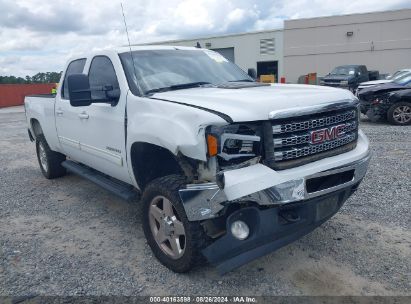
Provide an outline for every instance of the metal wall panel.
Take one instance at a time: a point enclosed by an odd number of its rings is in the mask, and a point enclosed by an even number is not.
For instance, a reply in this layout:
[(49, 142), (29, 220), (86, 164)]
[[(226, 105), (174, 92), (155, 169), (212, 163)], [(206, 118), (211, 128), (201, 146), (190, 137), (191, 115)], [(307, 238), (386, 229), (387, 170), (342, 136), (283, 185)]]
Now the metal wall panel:
[(3, 107), (15, 106), (22, 105), (24, 101), (24, 97), (28, 95), (35, 94), (50, 94), (52, 88), (57, 85), (53, 83), (49, 83), (47, 84), (0, 84), (0, 108)]

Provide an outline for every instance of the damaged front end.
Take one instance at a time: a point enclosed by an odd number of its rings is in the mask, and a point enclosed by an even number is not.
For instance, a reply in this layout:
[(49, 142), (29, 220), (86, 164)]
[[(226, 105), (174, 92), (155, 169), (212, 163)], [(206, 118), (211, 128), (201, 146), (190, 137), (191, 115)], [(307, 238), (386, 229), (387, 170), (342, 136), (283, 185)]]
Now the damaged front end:
[[(364, 158), (342, 167), (317, 173), (309, 176), (289, 180), (271, 187), (230, 200), (229, 197), (233, 189), (226, 191), (214, 183), (187, 185), (187, 189), (180, 189), (180, 195), (189, 221), (202, 221), (209, 235), (216, 240), (202, 252), (211, 264), (216, 265), (221, 274), (225, 273), (250, 261), (288, 244), (308, 233), (321, 224), (337, 212), (350, 195), (354, 192), (365, 175), (370, 158), (368, 153)], [(237, 170), (236, 174), (248, 176), (249, 183), (261, 181), (267, 177), (267, 170), (274, 171), (258, 163), (254, 166)], [(244, 222), (249, 232), (245, 239), (239, 239), (232, 231), (234, 223), (239, 221)], [(234, 185), (228, 188), (238, 189), (241, 185)]]
[[(356, 102), (350, 101), (340, 103), (335, 103), (330, 107), (312, 108), (294, 112), (292, 119), (280, 115), (267, 122), (251, 123), (214, 128), (209, 128), (206, 135), (209, 148), (209, 159), (214, 161), (217, 172), (214, 182), (189, 184), (186, 188), (179, 191), (189, 221), (201, 221), (205, 230), (214, 242), (202, 251), (204, 255), (222, 274), (283, 246), (310, 232), (337, 212), (349, 196), (354, 192), (365, 175), (370, 158), (367, 138), (358, 128), (359, 111)], [(327, 140), (318, 140), (323, 136), (328, 136)]]
[(388, 110), (392, 104), (391, 98), (395, 95), (396, 92), (387, 92), (389, 93), (384, 93), (377, 96), (371, 96), (366, 100), (362, 100), (360, 105), (361, 111), (364, 114), (372, 121), (375, 122), (385, 118)]

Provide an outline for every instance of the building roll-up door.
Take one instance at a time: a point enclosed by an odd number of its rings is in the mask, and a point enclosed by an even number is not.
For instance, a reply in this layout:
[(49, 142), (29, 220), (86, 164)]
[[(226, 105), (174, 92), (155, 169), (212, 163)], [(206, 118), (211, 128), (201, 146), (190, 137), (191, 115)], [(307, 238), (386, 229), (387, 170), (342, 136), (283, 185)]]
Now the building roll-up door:
[(234, 47), (229, 47), (231, 48), (221, 48), (211, 49), (211, 50), (219, 53), (223, 56), (230, 61), (234, 63), (235, 62), (234, 57)]

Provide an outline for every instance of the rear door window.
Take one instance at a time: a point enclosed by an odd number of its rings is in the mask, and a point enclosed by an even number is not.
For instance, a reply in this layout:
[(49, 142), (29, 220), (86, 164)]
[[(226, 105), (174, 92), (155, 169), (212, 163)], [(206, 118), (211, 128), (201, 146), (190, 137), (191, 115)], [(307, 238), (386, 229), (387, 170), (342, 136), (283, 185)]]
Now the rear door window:
[(65, 99), (69, 99), (69, 92), (67, 84), (67, 79), (69, 75), (82, 73), (86, 62), (86, 58), (81, 58), (83, 59), (78, 59), (73, 61), (68, 65), (63, 84), (62, 91), (62, 98)]

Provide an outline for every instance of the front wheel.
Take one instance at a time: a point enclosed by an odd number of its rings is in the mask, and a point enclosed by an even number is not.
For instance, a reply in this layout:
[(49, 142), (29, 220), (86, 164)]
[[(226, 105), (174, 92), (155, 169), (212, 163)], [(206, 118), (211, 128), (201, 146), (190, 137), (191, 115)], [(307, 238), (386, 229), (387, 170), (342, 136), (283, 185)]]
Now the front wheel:
[(387, 117), (390, 123), (397, 125), (407, 125), (411, 124), (411, 103), (405, 102), (400, 102), (391, 106), (387, 113)]
[(177, 191), (185, 186), (185, 179), (177, 175), (169, 175), (155, 180), (150, 183), (145, 190), (142, 198), (143, 208), (143, 229), (149, 246), (156, 257), (161, 263), (173, 271), (178, 273), (190, 271), (193, 267), (203, 264), (204, 260), (201, 251), (206, 246), (208, 237), (199, 222), (189, 222)]

